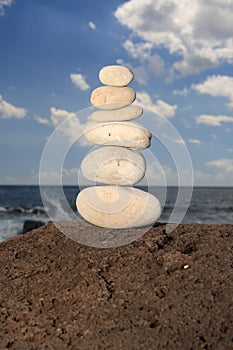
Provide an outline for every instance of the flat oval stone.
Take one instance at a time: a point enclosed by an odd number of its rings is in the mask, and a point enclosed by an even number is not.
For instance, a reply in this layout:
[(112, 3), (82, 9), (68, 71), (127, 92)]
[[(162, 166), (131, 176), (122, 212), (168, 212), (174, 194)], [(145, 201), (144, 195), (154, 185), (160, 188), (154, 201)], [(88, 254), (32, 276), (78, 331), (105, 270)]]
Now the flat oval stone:
[(142, 227), (150, 225), (157, 221), (161, 214), (162, 210), (159, 200), (153, 195), (144, 191), (132, 187), (114, 186), (98, 186), (94, 187), (87, 187), (78, 194), (76, 202), (77, 209), (82, 217), (91, 224), (102, 227), (111, 228), (123, 228)]
[(90, 100), (93, 105), (101, 109), (116, 109), (124, 107), (133, 103), (136, 97), (136, 93), (135, 92), (132, 88), (128, 87), (118, 87), (106, 86), (102, 86), (97, 88), (92, 92)]
[(126, 86), (132, 81), (134, 76), (132, 71), (128, 68), (124, 66), (114, 65), (110, 65), (112, 66), (107, 66), (102, 68), (99, 73), (99, 79), (102, 84), (118, 87), (121, 87)]
[(138, 123), (132, 122), (109, 122), (107, 123), (98, 123), (90, 125), (84, 130), (84, 135), (88, 140), (94, 144), (100, 145), (117, 146), (121, 146), (130, 148), (135, 149), (144, 149), (150, 147), (151, 134), (149, 130), (142, 125)]
[(140, 152), (134, 151), (128, 149), (124, 147), (108, 146), (95, 150), (87, 155), (84, 159), (81, 164), (81, 169), (84, 176), (89, 180), (106, 184), (115, 185), (133, 185), (137, 183), (144, 177), (146, 169), (146, 163), (144, 158)]
[(131, 105), (126, 107), (114, 110), (99, 110), (93, 113), (90, 117), (91, 119), (99, 122), (118, 121), (124, 121), (136, 119), (142, 115), (143, 111), (142, 107), (135, 105)]

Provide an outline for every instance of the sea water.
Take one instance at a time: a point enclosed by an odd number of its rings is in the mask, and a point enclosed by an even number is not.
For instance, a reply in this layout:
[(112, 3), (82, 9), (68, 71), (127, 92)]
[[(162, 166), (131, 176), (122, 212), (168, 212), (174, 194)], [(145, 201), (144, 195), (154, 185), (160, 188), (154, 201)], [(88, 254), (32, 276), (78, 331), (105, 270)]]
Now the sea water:
[[(16, 235), (22, 232), (23, 227), (25, 220), (31, 220), (47, 222), (50, 220), (45, 209), (41, 198), (39, 186), (0, 186), (0, 241)], [(233, 187), (194, 187), (191, 201), (186, 214), (181, 222), (185, 223), (228, 223), (233, 224)], [(148, 190), (165, 203), (162, 215), (159, 222), (167, 222), (175, 204), (178, 191), (178, 187), (168, 187), (166, 190), (166, 197), (164, 200), (164, 188), (155, 187)], [(47, 199), (47, 203), (53, 211), (53, 219), (59, 221), (68, 219), (68, 215), (63, 205), (62, 199), (56, 196), (56, 186), (48, 186), (46, 190), (48, 194)], [(76, 186), (64, 186), (63, 188), (66, 199), (72, 211), (77, 214), (75, 206), (76, 197), (79, 191)], [(181, 203), (178, 209), (182, 212), (186, 212), (186, 203)]]

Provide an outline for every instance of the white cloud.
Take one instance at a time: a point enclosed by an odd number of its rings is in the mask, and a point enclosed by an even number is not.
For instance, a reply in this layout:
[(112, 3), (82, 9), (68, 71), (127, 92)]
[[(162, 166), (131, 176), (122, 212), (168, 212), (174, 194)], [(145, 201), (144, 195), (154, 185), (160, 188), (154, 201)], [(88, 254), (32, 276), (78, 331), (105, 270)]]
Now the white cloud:
[(182, 139), (180, 138), (176, 138), (171, 141), (177, 144), (184, 145), (185, 143), (186, 142)]
[(97, 29), (96, 28), (96, 26), (91, 20), (88, 24), (89, 27), (93, 30)]
[(117, 64), (120, 65), (124, 65), (124, 60), (120, 58), (119, 57), (116, 61)]
[(151, 50), (153, 46), (152, 43), (147, 43), (149, 42), (135, 44), (130, 40), (126, 40), (123, 45), (124, 48), (130, 53), (133, 58), (137, 58), (144, 59), (148, 58), (150, 56)]
[(59, 131), (66, 137), (67, 137), (70, 143), (73, 143), (79, 139), (80, 145), (84, 146), (88, 144), (87, 140), (83, 136), (82, 138), (83, 131), (86, 126), (86, 124), (81, 124), (81, 123), (76, 113), (66, 111), (66, 110), (57, 109), (54, 107), (50, 108), (51, 114), (50, 118), (52, 123), (55, 128), (62, 123), (63, 123), (60, 128)]
[(173, 94), (175, 95), (182, 96), (187, 96), (189, 94), (190, 90), (186, 88), (185, 88), (181, 90), (173, 90)]
[(189, 143), (199, 145), (203, 143), (198, 139), (193, 139), (192, 138), (188, 139), (188, 141)]
[(133, 58), (139, 61), (139, 64), (135, 64), (131, 67), (135, 75), (135, 80), (142, 84), (147, 84), (148, 79), (151, 74), (152, 73), (157, 76), (163, 75), (165, 71), (165, 63), (162, 59), (158, 54), (152, 54), (152, 50), (153, 46), (151, 43), (133, 43), (129, 38), (124, 42), (123, 46), (130, 54)]
[(217, 168), (221, 170), (227, 174), (229, 173), (233, 173), (233, 159), (223, 158), (225, 159), (219, 159), (211, 161), (209, 161), (205, 163), (207, 166), (211, 166)]
[[(78, 183), (79, 175), (79, 169), (77, 168), (73, 168), (69, 169), (65, 168), (62, 168), (61, 172), (52, 170), (45, 171), (41, 171), (40, 174), (40, 180), (42, 184), (51, 185), (59, 185), (61, 180), (61, 175), (62, 177), (62, 181), (63, 185), (81, 185)], [(36, 173), (34, 181), (38, 181), (38, 176)]]
[(181, 137), (177, 138), (179, 137), (175, 138), (170, 136), (170, 135), (163, 133), (162, 136), (165, 140), (167, 140), (172, 143), (180, 145), (185, 145), (185, 142), (183, 138)]
[(150, 95), (145, 92), (138, 92), (137, 95), (136, 103), (137, 103), (143, 107), (153, 112), (160, 114), (165, 117), (168, 118), (170, 118), (174, 116), (177, 108), (177, 105), (171, 105), (159, 99), (156, 102), (156, 104), (153, 103), (151, 98)]
[[(214, 173), (212, 168), (216, 164), (208, 164), (208, 170), (202, 170), (194, 169), (194, 185), (198, 186), (232, 186), (232, 174), (233, 160), (231, 164), (226, 164), (229, 162), (222, 162), (226, 165), (222, 169), (222, 164), (216, 168), (225, 171), (218, 171)], [(148, 162), (146, 176), (142, 182), (144, 184), (148, 183), (151, 186), (178, 185), (178, 175), (176, 171), (170, 167), (163, 164), (159, 164), (159, 162), (154, 160), (155, 161)], [(190, 185), (190, 174), (187, 170), (182, 170), (182, 172), (179, 172), (179, 177), (182, 181), (181, 186)], [(224, 170), (227, 168), (228, 172)]]
[(13, 0), (0, 0), (0, 16), (3, 15), (4, 15), (5, 11), (5, 7), (10, 6), (13, 4)]
[(215, 141), (219, 139), (218, 138), (214, 133), (212, 134), (211, 135), (211, 136)]
[(134, 76), (134, 80), (138, 82), (139, 84), (143, 85), (147, 85), (148, 75), (144, 66), (140, 65), (133, 66), (132, 64), (128, 62), (124, 62), (122, 58), (121, 60), (120, 58), (116, 60), (116, 62), (118, 65), (122, 65), (127, 67), (131, 69), (133, 72)]
[(144, 178), (140, 184), (143, 185), (149, 184), (149, 186), (166, 186), (168, 181), (170, 182), (171, 178), (174, 182), (175, 176), (171, 177), (172, 172), (172, 170), (168, 167), (164, 165), (163, 166), (156, 160), (151, 160), (151, 161), (147, 163), (146, 173)]
[(160, 75), (164, 73), (165, 64), (164, 62), (158, 54), (152, 54), (152, 52), (153, 44), (151, 43), (146, 42), (140, 43), (134, 43), (130, 40), (128, 39), (124, 42), (123, 46), (125, 50), (129, 52), (132, 57), (141, 61), (142, 67), (143, 67), (147, 66), (148, 70), (152, 72), (156, 75)]
[(43, 118), (39, 116), (36, 116), (35, 114), (34, 118), (39, 124), (48, 125), (50, 125), (51, 124), (49, 120), (45, 118)]
[(233, 108), (233, 77), (224, 75), (215, 75), (207, 77), (207, 78), (204, 82), (200, 84), (192, 85), (192, 89), (193, 89), (201, 94), (208, 94), (215, 97), (223, 97), (227, 98), (230, 102), (226, 105), (230, 108)]
[(227, 148), (227, 152), (233, 153), (233, 148)]
[(231, 64), (233, 60), (233, 43), (232, 34), (233, 12), (233, 0), (198, 0), (194, 1), (182, 0), (161, 0), (157, 1), (151, 0), (144, 1), (136, 0), (130, 0), (118, 6), (115, 12), (115, 16), (121, 24), (128, 27), (141, 41), (136, 43), (136, 48), (127, 40), (124, 45), (125, 49), (136, 59), (141, 52), (147, 56), (153, 54), (152, 49), (162, 48), (166, 48), (171, 55), (176, 54), (176, 61), (170, 65), (171, 74), (184, 76), (190, 74), (197, 73), (202, 70), (218, 66), (223, 60)]
[(88, 83), (87, 83), (84, 75), (80, 74), (78, 74), (72, 73), (71, 75), (70, 73), (70, 78), (73, 84), (77, 87), (84, 91), (89, 89), (90, 87)]
[(139, 84), (143, 85), (147, 85), (148, 77), (148, 75), (146, 71), (145, 67), (139, 65), (139, 66), (132, 67), (132, 70), (134, 74), (134, 78)]
[(4, 100), (3, 99), (1, 95), (0, 96), (0, 118), (10, 118), (14, 117), (20, 119), (24, 118), (25, 117), (27, 112), (26, 109), (19, 107), (17, 107)]
[(213, 172), (198, 170), (194, 170), (194, 181), (196, 186), (232, 186), (232, 174), (221, 171), (216, 174), (212, 173)]
[(212, 115), (202, 114), (196, 118), (196, 123), (199, 124), (204, 124), (208, 126), (221, 126), (222, 123), (231, 122), (233, 122), (233, 117), (231, 116), (220, 115), (216, 116)]
[(156, 55), (151, 55), (147, 60), (148, 64), (148, 68), (149, 72), (150, 72), (156, 75), (157, 76), (163, 75), (165, 72), (165, 63), (162, 59), (158, 54), (154, 54)]
[(176, 170), (165, 164), (161, 164), (158, 160), (152, 159), (149, 162), (147, 159), (147, 168), (145, 177), (140, 183), (140, 185), (144, 185), (148, 184), (150, 186), (177, 186), (178, 184), (181, 186), (191, 186), (192, 182), (192, 173), (187, 169), (181, 169), (178, 174), (177, 170)]

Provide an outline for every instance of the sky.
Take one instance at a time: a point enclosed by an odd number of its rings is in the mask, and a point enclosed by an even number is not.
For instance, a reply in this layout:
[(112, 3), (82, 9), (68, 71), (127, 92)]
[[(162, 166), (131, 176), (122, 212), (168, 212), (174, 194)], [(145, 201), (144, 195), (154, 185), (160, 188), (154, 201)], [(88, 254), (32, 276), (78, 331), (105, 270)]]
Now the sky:
[[(176, 163), (183, 160), (171, 159), (184, 151), (189, 153), (191, 158), (195, 185), (206, 186), (233, 186), (233, 179), (233, 37), (233, 0), (145, 0), (114, 1), (104, 0), (99, 1), (87, 0), (0, 0), (0, 184), (38, 184), (40, 163), (43, 151), (47, 142), (55, 132), (69, 140), (70, 148), (67, 152), (62, 169), (64, 184), (77, 184), (80, 162), (91, 148), (83, 139), (75, 142), (88, 119), (88, 114), (85, 110), (91, 110), (90, 97), (92, 90), (101, 85), (98, 79), (98, 72), (104, 66), (118, 64), (128, 66), (134, 73), (134, 80), (130, 85), (137, 93), (136, 103), (151, 112), (139, 118), (137, 122), (146, 124), (151, 129), (153, 136), (147, 176), (157, 184), (161, 184), (161, 176), (166, 179), (166, 185), (176, 184), (177, 174)], [(56, 166), (52, 164), (45, 175), (51, 184), (56, 184), (58, 176)], [(173, 126), (180, 136), (173, 132), (168, 136), (156, 119), (155, 114), (163, 115), (163, 126), (170, 130)], [(169, 140), (170, 154), (163, 149), (166, 145), (158, 144), (156, 137)], [(186, 165), (184, 160), (183, 169), (179, 168), (181, 178), (186, 179), (191, 174), (185, 172)], [(59, 145), (54, 151), (54, 159), (63, 151)]]

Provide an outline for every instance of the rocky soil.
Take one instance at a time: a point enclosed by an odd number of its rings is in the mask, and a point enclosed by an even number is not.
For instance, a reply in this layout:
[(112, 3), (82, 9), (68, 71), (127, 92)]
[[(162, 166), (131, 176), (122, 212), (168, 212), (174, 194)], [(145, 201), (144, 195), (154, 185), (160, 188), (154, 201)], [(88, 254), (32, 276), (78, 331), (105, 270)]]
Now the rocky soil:
[(33, 350), (97, 349), (110, 350), (170, 349), (193, 350), (205, 349), (212, 350), (224, 350), (233, 349), (233, 326), (232, 322), (233, 308), (233, 277), (232, 266), (233, 225), (205, 225), (195, 224), (179, 225), (172, 233), (166, 233), (166, 225), (151, 228), (143, 237), (127, 245), (115, 248), (103, 249), (85, 246), (77, 243), (65, 236), (51, 223), (35, 230), (0, 243), (0, 349)]

